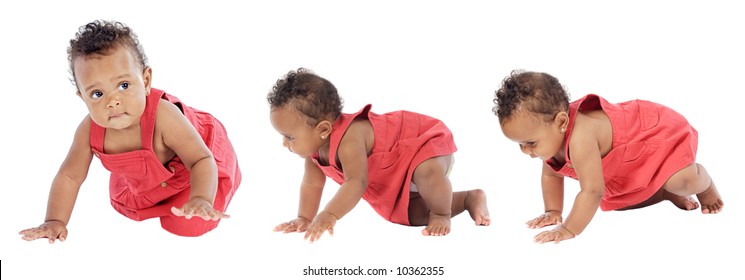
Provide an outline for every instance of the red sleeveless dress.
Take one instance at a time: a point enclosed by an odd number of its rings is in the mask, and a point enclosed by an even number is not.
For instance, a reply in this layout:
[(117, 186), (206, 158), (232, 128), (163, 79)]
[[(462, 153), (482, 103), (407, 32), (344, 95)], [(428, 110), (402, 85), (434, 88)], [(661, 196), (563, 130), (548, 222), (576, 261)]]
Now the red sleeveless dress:
[(566, 162), (563, 166), (556, 166), (549, 160), (545, 161), (553, 170), (562, 175), (577, 179), (577, 175), (571, 166), (569, 155), (569, 142), (577, 112), (601, 109), (608, 115), (612, 126), (613, 140), (611, 151), (602, 158), (605, 191), (600, 206), (603, 211), (615, 210), (641, 203), (655, 194), (673, 174), (694, 162), (697, 150), (698, 134), (682, 115), (663, 105), (643, 100), (635, 100), (613, 104), (596, 95), (590, 94), (570, 104), (569, 111), (570, 120), (564, 137)]
[(426, 159), (438, 156), (453, 154), (457, 149), (451, 132), (440, 120), (424, 115), (407, 111), (396, 111), (380, 115), (369, 111), (372, 106), (368, 104), (358, 112), (353, 114), (341, 114), (334, 123), (330, 137), (329, 166), (320, 165), (318, 154), (313, 155), (312, 159), (325, 175), (340, 184), (345, 183), (344, 174), (337, 162), (337, 150), (342, 137), (354, 119), (368, 119), (372, 125), (374, 132), (374, 143), (371, 154), (368, 158), (368, 185), (363, 195), (363, 199), (368, 202), (377, 213), (385, 219), (391, 222), (404, 225), (409, 225), (408, 212), (410, 185), (415, 168)]
[(189, 200), (190, 174), (177, 155), (164, 165), (160, 163), (152, 147), (155, 122), (158, 105), (161, 98), (177, 105), (200, 135), (213, 154), (218, 168), (218, 183), (216, 195), (213, 205), (214, 209), (224, 212), (233, 196), (241, 181), (241, 174), (235, 153), (222, 124), (210, 114), (186, 106), (175, 97), (153, 87), (147, 97), (146, 106), (140, 120), (142, 143), (142, 149), (118, 154), (106, 154), (103, 148), (105, 129), (91, 121), (90, 142), (92, 152), (100, 159), (103, 166), (111, 172), (110, 181), (110, 197), (113, 208), (128, 218), (139, 221), (160, 216), (161, 226), (171, 233), (182, 236), (199, 236), (215, 228), (220, 221), (205, 221), (198, 217), (190, 219), (173, 215), (170, 210), (172, 206), (180, 207)]

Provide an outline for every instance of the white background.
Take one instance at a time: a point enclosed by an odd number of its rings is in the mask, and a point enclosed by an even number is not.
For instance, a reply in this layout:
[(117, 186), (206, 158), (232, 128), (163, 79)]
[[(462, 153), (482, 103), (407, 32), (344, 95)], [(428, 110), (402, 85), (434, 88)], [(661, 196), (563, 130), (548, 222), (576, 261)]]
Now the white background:
[[(337, 279), (333, 276), (302, 276), (304, 268), (384, 268), (394, 271), (385, 276), (355, 279), (394, 279), (397, 266), (443, 266), (446, 275), (419, 279), (498, 279), (559, 277), (583, 279), (674, 278), (740, 278), (743, 274), (735, 265), (745, 247), (738, 230), (743, 214), (742, 167), (742, 123), (744, 56), (742, 9), (722, 1), (623, 2), (608, 4), (556, 1), (497, 4), (492, 1), (278, 1), (240, 6), (220, 0), (194, 6), (187, 2), (157, 1), (50, 1), (46, 3), (7, 1), (0, 5), (1, 107), (2, 130), (0, 255), (3, 279), (203, 279)], [(65, 50), (78, 27), (98, 18), (126, 22), (139, 36), (153, 69), (154, 85), (179, 97), (188, 105), (213, 113), (227, 126), (245, 178), (227, 212), (232, 215), (215, 230), (199, 238), (176, 237), (161, 229), (157, 219), (135, 223), (114, 211), (108, 200), (108, 174), (95, 159), (77, 201), (66, 242), (50, 245), (44, 240), (23, 242), (17, 232), (43, 222), (49, 186), (70, 145), (75, 128), (87, 112), (70, 82)], [(548, 72), (558, 77), (575, 99), (594, 92), (614, 103), (636, 98), (656, 101), (682, 112), (700, 132), (698, 161), (708, 167), (727, 206), (718, 216), (681, 211), (666, 202), (644, 209), (624, 212), (599, 212), (581, 237), (559, 244), (533, 244), (532, 237), (541, 231), (526, 229), (524, 222), (542, 213), (539, 181), (540, 161), (525, 156), (501, 134), (496, 117), (491, 113), (493, 94), (503, 78), (516, 68)], [(421, 227), (406, 227), (385, 222), (363, 201), (336, 225), (336, 234), (309, 245), (299, 234), (275, 234), (271, 228), (296, 216), (302, 161), (281, 146), (281, 137), (271, 128), (266, 95), (278, 78), (296, 67), (306, 67), (335, 83), (345, 101), (345, 112), (355, 112), (369, 102), (376, 112), (405, 109), (439, 117), (452, 129), (459, 149), (451, 178), (455, 191), (481, 187), (487, 192), (493, 225), (476, 228), (466, 213), (453, 219), (453, 232), (445, 237), (421, 237)], [(579, 186), (568, 178), (566, 195), (568, 208)], [(339, 187), (328, 179), (324, 203)]]

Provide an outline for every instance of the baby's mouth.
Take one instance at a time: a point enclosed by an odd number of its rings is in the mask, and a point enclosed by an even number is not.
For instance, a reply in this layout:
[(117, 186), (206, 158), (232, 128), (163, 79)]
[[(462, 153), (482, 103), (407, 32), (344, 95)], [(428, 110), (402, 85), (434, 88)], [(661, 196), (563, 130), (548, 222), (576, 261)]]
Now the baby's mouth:
[(109, 116), (109, 119), (113, 119), (121, 117), (127, 114), (125, 113), (127, 112), (124, 112), (115, 114)]

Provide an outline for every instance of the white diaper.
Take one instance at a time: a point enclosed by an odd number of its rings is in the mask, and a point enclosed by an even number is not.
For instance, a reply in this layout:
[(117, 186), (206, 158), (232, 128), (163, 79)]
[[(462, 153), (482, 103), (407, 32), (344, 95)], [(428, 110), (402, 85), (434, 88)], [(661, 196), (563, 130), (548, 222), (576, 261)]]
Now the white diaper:
[(415, 183), (411, 182), (410, 185), (410, 192), (418, 192), (418, 189)]

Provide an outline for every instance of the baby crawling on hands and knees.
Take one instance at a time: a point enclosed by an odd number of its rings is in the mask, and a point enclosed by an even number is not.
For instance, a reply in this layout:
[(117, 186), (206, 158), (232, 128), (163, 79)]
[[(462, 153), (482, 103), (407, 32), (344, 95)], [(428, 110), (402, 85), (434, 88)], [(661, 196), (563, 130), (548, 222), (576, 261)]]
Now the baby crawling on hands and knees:
[[(421, 233), (430, 236), (440, 236), (448, 234), (451, 229), (450, 218), (467, 210), (477, 225), (490, 225), (485, 193), (479, 189), (467, 191), (453, 192), (448, 174), (453, 164), (453, 154), (456, 148), (451, 132), (440, 120), (424, 115), (407, 111), (398, 111), (381, 114), (372, 113), (370, 104), (353, 114), (342, 113), (342, 101), (332, 83), (304, 68), (291, 72), (277, 82), (268, 96), (271, 124), (282, 135), (284, 146), (305, 160), (305, 172), (300, 188), (300, 204), (297, 218), (277, 226), (274, 231), (289, 232), (306, 232), (305, 238), (315, 242), (326, 230), (332, 235), (335, 223), (355, 207), (361, 199), (366, 200), (379, 215), (391, 222), (404, 225), (425, 226)], [(341, 185), (335, 196), (329, 201), (323, 210), (319, 212), (321, 197), (327, 176)]]
[(68, 225), (79, 190), (86, 178), (94, 156), (100, 159), (103, 166), (111, 172), (109, 187), (111, 204), (116, 211), (129, 218), (138, 221), (158, 217), (164, 230), (180, 236), (199, 236), (216, 228), (221, 219), (229, 217), (224, 212), (241, 182), (241, 174), (236, 155), (223, 125), (213, 115), (188, 106), (172, 95), (152, 87), (152, 68), (147, 65), (147, 59), (137, 37), (130, 28), (119, 22), (97, 20), (82, 26), (68, 49), (68, 59), (78, 97), (87, 105), (88, 113), (77, 127), (71, 147), (51, 185), (44, 224), (21, 231), (22, 238), (28, 241), (46, 237), (51, 244), (56, 240), (64, 241), (68, 234)]
[[(598, 95), (590, 94), (570, 103), (568, 95), (557, 79), (546, 73), (515, 71), (505, 79), (495, 95), (493, 111), (498, 117), (503, 134), (509, 139), (518, 144), (522, 152), (542, 161), (542, 187), (545, 212), (527, 223), (530, 228), (537, 228), (559, 224), (554, 229), (539, 233), (534, 240), (538, 242), (558, 242), (572, 238), (584, 231), (599, 207), (602, 211), (635, 209), (668, 200), (681, 209), (692, 210), (700, 207), (703, 214), (720, 212), (724, 205), (715, 185), (706, 169), (695, 161), (699, 134), (682, 115), (663, 105), (643, 100), (635, 100), (619, 103), (610, 103)], [(564, 176), (579, 180), (580, 190), (565, 221), (562, 218), (564, 195)], [(699, 202), (691, 198), (695, 193)]]

